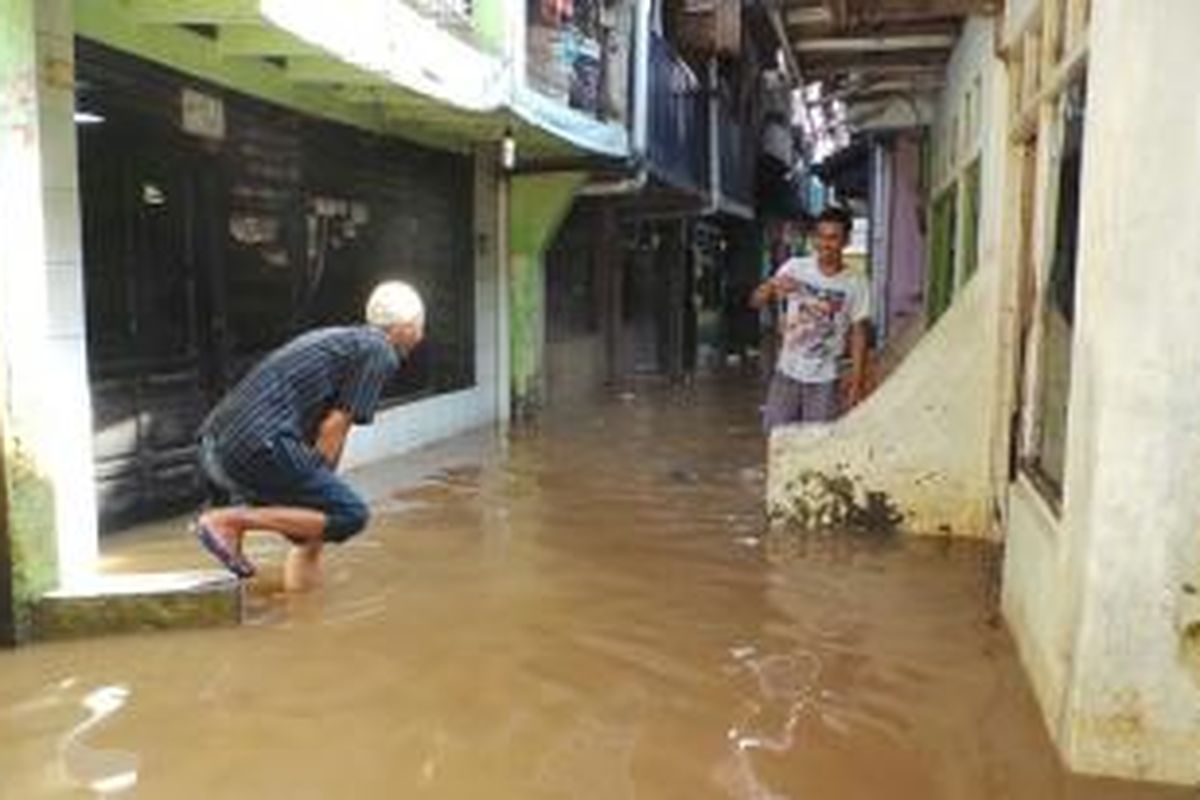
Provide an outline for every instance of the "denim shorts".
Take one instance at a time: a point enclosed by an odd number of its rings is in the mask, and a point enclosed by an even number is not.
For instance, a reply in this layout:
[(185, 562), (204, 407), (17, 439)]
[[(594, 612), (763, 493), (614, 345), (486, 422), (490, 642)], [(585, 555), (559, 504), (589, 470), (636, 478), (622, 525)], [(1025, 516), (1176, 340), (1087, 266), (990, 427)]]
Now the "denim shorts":
[(212, 437), (204, 436), (199, 445), (199, 463), (209, 484), (210, 498), (215, 501), (260, 506), (287, 506), (323, 511), (327, 518), (324, 540), (328, 542), (342, 542), (361, 531), (369, 519), (369, 508), (351, 487), (327, 467), (302, 465), (292, 459), (277, 457), (270, 451), (262, 450), (249, 460), (251, 467), (228, 468), (221, 457), (218, 443)]

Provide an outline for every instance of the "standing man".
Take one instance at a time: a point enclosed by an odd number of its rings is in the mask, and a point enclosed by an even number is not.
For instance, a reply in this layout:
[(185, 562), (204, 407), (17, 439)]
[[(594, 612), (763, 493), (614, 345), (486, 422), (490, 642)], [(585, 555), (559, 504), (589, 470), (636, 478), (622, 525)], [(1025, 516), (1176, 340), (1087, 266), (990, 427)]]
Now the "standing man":
[(365, 528), (369, 514), (367, 506), (335, 472), (351, 425), (371, 423), (383, 387), (410, 351), (424, 338), (425, 313), (420, 297), (409, 285), (393, 280), (375, 288), (366, 305), (366, 325), (322, 328), (302, 334), (268, 355), (223, 398), (206, 419), (199, 430), (201, 467), (215, 493), (228, 496), (235, 505), (211, 507), (199, 515), (193, 529), (202, 546), (239, 578), (251, 577), (256, 569), (243, 554), (243, 540), (248, 529), (275, 532), (293, 543), (284, 566), (285, 589), (304, 590), (318, 582), (320, 556), (325, 542), (342, 542)]
[[(775, 300), (785, 304), (781, 347), (764, 408), (764, 428), (769, 432), (774, 426), (796, 422), (828, 422), (838, 417), (842, 409), (856, 404), (864, 397), (868, 339), (869, 287), (863, 276), (847, 270), (842, 255), (852, 227), (852, 218), (844, 209), (828, 207), (817, 217), (815, 228), (815, 257), (791, 258), (753, 292), (751, 306), (758, 309)], [(844, 402), (839, 389), (840, 363), (846, 348), (849, 339), (850, 367)]]

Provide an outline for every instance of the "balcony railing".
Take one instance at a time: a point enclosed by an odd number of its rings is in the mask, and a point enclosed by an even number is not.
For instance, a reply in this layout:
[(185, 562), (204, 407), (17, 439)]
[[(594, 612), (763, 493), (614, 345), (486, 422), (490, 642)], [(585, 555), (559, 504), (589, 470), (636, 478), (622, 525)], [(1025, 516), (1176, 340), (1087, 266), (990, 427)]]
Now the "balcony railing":
[(659, 36), (651, 36), (650, 44), (647, 133), (648, 160), (652, 172), (661, 179), (681, 189), (708, 190), (708, 128), (707, 101), (699, 80), (666, 40)]

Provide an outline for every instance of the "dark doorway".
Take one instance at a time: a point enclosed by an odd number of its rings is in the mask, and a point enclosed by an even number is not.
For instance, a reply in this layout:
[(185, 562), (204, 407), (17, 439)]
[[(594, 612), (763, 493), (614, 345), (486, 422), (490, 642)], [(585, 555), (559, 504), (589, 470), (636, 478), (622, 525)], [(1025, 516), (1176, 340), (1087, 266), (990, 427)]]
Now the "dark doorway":
[(93, 396), (98, 501), (105, 527), (128, 520), (150, 505), (169, 507), (191, 501), (196, 491), (191, 442), (213, 388), (214, 360), (201, 357), (210, 332), (197, 267), (213, 244), (216, 206), (207, 159), (173, 145), (170, 139), (115, 121), (81, 128), (79, 140), (87, 320), (88, 350)]

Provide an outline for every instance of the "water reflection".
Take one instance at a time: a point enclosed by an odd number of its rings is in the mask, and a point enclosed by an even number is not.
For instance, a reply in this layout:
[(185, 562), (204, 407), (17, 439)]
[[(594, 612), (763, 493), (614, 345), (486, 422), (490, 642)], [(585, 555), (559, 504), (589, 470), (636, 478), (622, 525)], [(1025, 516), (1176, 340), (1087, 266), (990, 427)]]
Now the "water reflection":
[[(801, 800), (1172, 800), (1192, 793), (1070, 778), (1060, 770), (994, 607), (996, 552), (968, 544), (831, 537), (803, 539), (764, 532), (760, 501), (763, 477), (751, 395), (714, 384), (687, 394), (641, 391), (634, 397), (550, 419), (504, 444), (482, 436), (420, 453), (356, 476), (374, 498), (378, 514), (370, 532), (330, 554), (323, 591), (303, 597), (284, 596), (271, 568), (251, 588), (251, 624), (235, 629), (61, 644), (0, 655), (0, 798), (74, 797), (137, 780), (129, 793), (151, 798), (402, 797), (570, 800), (674, 799)], [(178, 523), (113, 540), (109, 562), (133, 569), (208, 566)], [(278, 564), (275, 542), (251, 541), (257, 560)]]
[(105, 686), (91, 692), (81, 701), (89, 716), (65, 734), (59, 746), (59, 752), (62, 770), (70, 783), (90, 789), (103, 797), (118, 794), (134, 787), (137, 783), (139, 759), (136, 754), (118, 750), (95, 748), (88, 745), (85, 740), (91, 733), (126, 704), (131, 693), (126, 686)]

